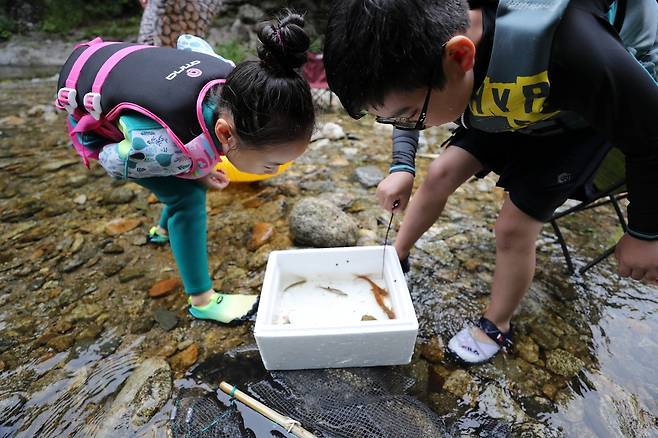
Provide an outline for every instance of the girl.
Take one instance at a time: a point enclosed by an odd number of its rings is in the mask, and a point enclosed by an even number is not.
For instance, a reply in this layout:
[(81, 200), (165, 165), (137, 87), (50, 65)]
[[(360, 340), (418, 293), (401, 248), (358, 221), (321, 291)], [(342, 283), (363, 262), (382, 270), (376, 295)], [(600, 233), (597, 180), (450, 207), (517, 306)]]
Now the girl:
[(73, 144), (87, 166), (89, 158), (97, 159), (110, 175), (129, 179), (153, 192), (165, 206), (158, 226), (151, 229), (148, 239), (154, 243), (170, 243), (190, 305), (189, 312), (196, 318), (231, 323), (241, 322), (255, 310), (258, 296), (222, 294), (213, 290), (208, 270), (205, 195), (208, 188), (223, 189), (230, 183), (223, 173), (214, 169), (220, 155), (224, 155), (243, 173), (275, 174), (279, 166), (300, 156), (308, 146), (314, 125), (314, 112), (309, 86), (297, 71), (305, 62), (310, 40), (303, 29), (304, 21), (301, 16), (287, 11), (280, 19), (260, 25), (258, 61), (245, 62), (237, 66), (213, 53), (204, 41), (183, 35), (178, 42), (193, 50), (180, 50), (121, 43), (106, 43), (96, 40), (76, 48), (61, 71), (56, 106), (69, 112), (68, 123)]

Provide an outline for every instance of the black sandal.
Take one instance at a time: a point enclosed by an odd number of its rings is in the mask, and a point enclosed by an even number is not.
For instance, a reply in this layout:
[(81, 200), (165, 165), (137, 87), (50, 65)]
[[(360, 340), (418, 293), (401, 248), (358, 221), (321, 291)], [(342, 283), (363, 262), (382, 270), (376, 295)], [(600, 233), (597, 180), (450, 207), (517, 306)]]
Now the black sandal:
[(512, 336), (512, 328), (510, 325), (510, 330), (506, 333), (501, 332), (493, 322), (484, 317), (482, 317), (477, 321), (476, 326), (479, 328), (490, 338), (500, 346), (502, 351), (506, 353), (510, 353), (513, 347)]

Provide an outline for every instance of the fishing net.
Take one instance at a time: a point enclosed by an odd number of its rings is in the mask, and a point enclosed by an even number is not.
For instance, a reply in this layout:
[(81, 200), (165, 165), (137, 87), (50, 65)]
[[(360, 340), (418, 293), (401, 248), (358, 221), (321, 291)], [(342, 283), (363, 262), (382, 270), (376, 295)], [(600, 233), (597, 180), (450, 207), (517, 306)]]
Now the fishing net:
[[(415, 380), (390, 367), (355, 368), (265, 372), (256, 377), (256, 371), (260, 364), (259, 358), (248, 353), (235, 356), (227, 353), (214, 363), (216, 367), (210, 371), (198, 370), (195, 376), (201, 380), (218, 382), (224, 378), (267, 406), (301, 423), (303, 427), (321, 438), (358, 438), (437, 437), (450, 436), (442, 419), (422, 402), (411, 395)], [(187, 393), (179, 397), (171, 424), (174, 438), (236, 437), (269, 436), (293, 437), (280, 428), (273, 427), (270, 421), (262, 420), (267, 426), (268, 432), (258, 431), (254, 434), (249, 428), (253, 427), (251, 412), (243, 407), (238, 411), (229, 401), (225, 404), (219, 401), (215, 393), (197, 394)], [(236, 368), (248, 371), (247, 379), (239, 379), (237, 374), (231, 375)], [(245, 428), (245, 421), (250, 423)], [(247, 356), (252, 359), (244, 361)]]
[(301, 422), (304, 427), (311, 430), (319, 437), (354, 438), (405, 437), (439, 437), (447, 435), (445, 425), (437, 415), (418, 400), (406, 394), (414, 384), (414, 380), (387, 368), (352, 368), (348, 369), (337, 369), (272, 372), (272, 380), (265, 380), (250, 386), (251, 390), (267, 405)]
[(185, 393), (176, 400), (170, 425), (173, 438), (255, 438), (254, 434), (246, 429), (242, 418), (235, 404), (223, 405), (216, 399), (212, 393), (203, 395), (189, 394)]

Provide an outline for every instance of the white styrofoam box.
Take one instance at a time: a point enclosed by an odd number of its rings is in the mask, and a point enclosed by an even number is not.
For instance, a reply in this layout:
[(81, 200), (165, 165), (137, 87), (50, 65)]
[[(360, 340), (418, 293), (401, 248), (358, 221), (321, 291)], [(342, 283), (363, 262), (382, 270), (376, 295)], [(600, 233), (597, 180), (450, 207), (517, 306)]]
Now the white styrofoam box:
[(254, 333), (264, 365), (269, 370), (325, 368), (392, 365), (406, 364), (410, 362), (418, 329), (418, 323), (409, 292), (395, 249), (391, 246), (386, 246), (383, 279), (384, 287), (388, 290), (391, 306), (395, 314), (395, 319), (344, 322), (331, 320), (331, 314), (317, 324), (276, 324), (275, 315), (287, 285), (295, 278), (339, 278), (357, 281), (356, 275), (368, 275), (382, 285), (382, 265), (384, 246), (356, 247), (273, 251), (269, 257), (262, 289)]

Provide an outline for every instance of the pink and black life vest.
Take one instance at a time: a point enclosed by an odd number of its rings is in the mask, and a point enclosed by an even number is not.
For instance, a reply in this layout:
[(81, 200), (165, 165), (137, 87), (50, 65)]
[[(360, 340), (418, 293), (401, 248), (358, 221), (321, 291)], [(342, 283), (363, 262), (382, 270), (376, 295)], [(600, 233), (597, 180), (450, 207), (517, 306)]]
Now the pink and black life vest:
[(207, 94), (213, 86), (223, 83), (233, 68), (231, 64), (221, 59), (197, 52), (117, 42), (104, 42), (98, 38), (92, 41), (77, 46), (61, 69), (55, 106), (68, 112), (77, 122), (75, 127), (69, 122), (69, 133), (76, 149), (87, 166), (90, 158), (97, 159), (99, 150), (93, 151), (83, 146), (78, 139), (78, 133), (92, 132), (108, 139), (108, 143), (120, 141), (124, 137), (115, 125), (122, 111), (135, 111), (154, 120), (165, 128), (170, 136), (186, 155), (192, 159), (193, 165), (189, 172), (180, 177), (197, 178), (211, 171), (221, 154), (204, 122), (202, 105)]

